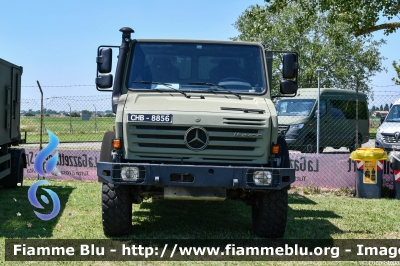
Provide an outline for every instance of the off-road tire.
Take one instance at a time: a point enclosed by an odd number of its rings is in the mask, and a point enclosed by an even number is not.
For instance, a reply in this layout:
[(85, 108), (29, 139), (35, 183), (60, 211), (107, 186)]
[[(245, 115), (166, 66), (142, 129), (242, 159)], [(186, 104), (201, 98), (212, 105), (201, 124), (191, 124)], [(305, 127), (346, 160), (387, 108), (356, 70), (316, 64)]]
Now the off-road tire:
[(277, 140), (277, 144), (280, 145), (281, 151), (281, 156), (282, 160), (280, 168), (290, 168), (290, 162), (289, 151), (285, 138), (282, 136), (278, 136)]
[(307, 137), (303, 144), (301, 148), (301, 152), (304, 153), (316, 153), (316, 140), (310, 137)]
[(115, 133), (114, 131), (110, 131), (105, 133), (103, 138), (101, 147), (100, 158), (99, 160), (105, 162), (112, 162), (112, 158), (111, 153), (113, 149), (113, 144), (112, 142), (115, 137)]
[[(301, 152), (304, 153), (316, 153), (317, 151), (317, 146), (316, 139), (311, 137), (307, 137), (307, 138), (304, 142), (301, 148)], [(325, 148), (320, 146), (319, 153), (322, 153), (324, 149)]]
[[(102, 183), (102, 216), (103, 230), (105, 235), (113, 237), (116, 236), (122, 236), (128, 234), (132, 231), (132, 201), (130, 195), (130, 186), (117, 186), (111, 183)], [(115, 132), (106, 132), (103, 139), (100, 156), (100, 161), (107, 162), (112, 162), (112, 158), (111, 153), (113, 149), (112, 141), (115, 137)]]
[(132, 233), (132, 203), (130, 195), (130, 190), (129, 186), (116, 186), (110, 183), (103, 183), (102, 188), (102, 212), (103, 230), (105, 235), (113, 237), (126, 235)]
[(265, 193), (260, 193), (257, 197), (255, 201), (252, 206), (252, 219), (253, 229), (254, 233), (261, 237), (270, 238), (283, 238), (286, 228), (287, 217), (288, 207), (288, 192), (287, 188), (279, 190), (271, 190)]

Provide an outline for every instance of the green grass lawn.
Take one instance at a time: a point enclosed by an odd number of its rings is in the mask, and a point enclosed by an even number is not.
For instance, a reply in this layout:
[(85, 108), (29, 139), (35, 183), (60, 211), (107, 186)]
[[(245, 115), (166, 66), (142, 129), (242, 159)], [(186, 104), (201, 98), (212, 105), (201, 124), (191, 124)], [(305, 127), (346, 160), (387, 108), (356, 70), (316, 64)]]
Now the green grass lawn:
[[(72, 117), (70, 121), (70, 117), (53, 116), (47, 117), (45, 116), (43, 121), (43, 142), (48, 142), (48, 137), (46, 129), (52, 131), (59, 138), (60, 142), (101, 141), (106, 131), (112, 131), (115, 123), (115, 118), (111, 117), (101, 117), (96, 119), (96, 122), (92, 116), (89, 120), (85, 121), (80, 117)], [(27, 143), (36, 143), (40, 141), (40, 121), (39, 117), (21, 117), (21, 132), (22, 136), (26, 130), (27, 133)]]
[[(23, 187), (15, 189), (0, 188), (0, 212), (2, 216), (0, 227), (0, 264), (15, 265), (15, 263), (4, 261), (4, 239), (9, 238), (77, 239), (108, 239), (103, 235), (101, 217), (101, 184), (96, 182), (65, 181), (49, 180), (51, 184), (49, 188), (57, 193), (61, 202), (61, 211), (57, 217), (49, 221), (42, 221), (33, 214), (34, 207), (28, 202), (27, 193), (29, 188), (36, 180), (25, 180)], [(292, 239), (400, 239), (400, 228), (397, 221), (400, 216), (400, 201), (393, 199), (362, 199), (345, 196), (336, 196), (332, 194), (304, 195), (293, 190), (289, 197), (289, 211), (285, 238)], [(243, 203), (231, 200), (219, 202), (147, 200), (139, 205), (133, 205), (133, 223), (134, 233), (127, 238), (148, 239), (197, 239), (201, 238), (216, 239), (254, 239), (259, 238), (252, 233), (251, 214), (251, 208)], [(109, 265), (105, 262), (98, 263), (76, 262), (64, 262), (65, 265)], [(263, 265), (277, 263), (255, 262), (237, 262), (237, 265)], [(200, 264), (217, 265), (224, 265), (229, 263), (206, 262)], [(163, 265), (167, 262), (149, 262), (150, 265)], [(172, 262), (168, 265), (189, 265), (182, 262)], [(281, 265), (295, 265), (299, 263), (285, 262)], [(121, 265), (128, 265), (128, 262), (120, 262)], [(228, 265), (236, 265), (234, 261)], [(343, 264), (348, 265), (349, 261)], [(21, 215), (17, 216), (18, 211)]]
[(375, 139), (376, 137), (377, 128), (370, 128), (370, 129), (369, 133), (370, 139)]
[(376, 138), (376, 134), (377, 130), (379, 127), (381, 123), (379, 118), (371, 118), (370, 121), (370, 129), (369, 131), (370, 135), (370, 139), (374, 139)]

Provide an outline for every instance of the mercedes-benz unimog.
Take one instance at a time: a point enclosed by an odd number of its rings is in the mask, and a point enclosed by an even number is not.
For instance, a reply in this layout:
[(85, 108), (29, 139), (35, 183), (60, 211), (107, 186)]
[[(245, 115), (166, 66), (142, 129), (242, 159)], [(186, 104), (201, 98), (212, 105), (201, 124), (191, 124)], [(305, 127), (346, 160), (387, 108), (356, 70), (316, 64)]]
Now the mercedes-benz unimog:
[[(100, 160), (97, 165), (98, 180), (102, 183), (102, 216), (104, 233), (109, 236), (119, 236), (132, 233), (132, 204), (140, 204), (142, 200), (154, 197), (172, 200), (201, 200), (208, 201), (232, 199), (241, 200), (252, 207), (253, 230), (257, 235), (268, 238), (284, 237), (288, 207), (288, 190), (295, 179), (295, 170), (291, 168), (288, 149), (284, 138), (278, 135), (277, 113), (271, 100), (273, 52), (266, 51), (264, 46), (258, 43), (222, 41), (131, 39), (132, 28), (121, 28), (123, 43), (119, 46), (102, 46), (98, 47), (96, 85), (99, 90), (107, 90), (112, 87), (112, 110), (116, 115), (115, 130), (105, 133), (101, 149)], [(280, 96), (297, 94), (297, 53), (286, 52), (281, 57), (283, 79), (280, 84)], [(112, 74), (112, 48), (120, 49), (114, 78)]]

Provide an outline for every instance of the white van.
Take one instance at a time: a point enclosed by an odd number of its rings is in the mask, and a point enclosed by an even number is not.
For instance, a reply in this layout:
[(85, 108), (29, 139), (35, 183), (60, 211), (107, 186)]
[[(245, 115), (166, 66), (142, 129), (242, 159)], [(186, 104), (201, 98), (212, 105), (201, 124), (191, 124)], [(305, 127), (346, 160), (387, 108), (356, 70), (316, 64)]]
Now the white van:
[(375, 148), (381, 148), (387, 151), (400, 150), (400, 99), (398, 99), (393, 105), (390, 110), (388, 114), (383, 121), (383, 122), (377, 131), (375, 142)]

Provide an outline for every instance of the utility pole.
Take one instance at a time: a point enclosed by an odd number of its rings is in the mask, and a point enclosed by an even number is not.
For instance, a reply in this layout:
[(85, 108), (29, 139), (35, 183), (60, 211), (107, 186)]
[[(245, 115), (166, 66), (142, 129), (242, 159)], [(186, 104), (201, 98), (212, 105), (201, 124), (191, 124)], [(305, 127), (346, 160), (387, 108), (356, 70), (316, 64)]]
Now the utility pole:
[(43, 92), (40, 84), (38, 80), (37, 79), (37, 83), (41, 94), (41, 100), (40, 117), (40, 150), (42, 150), (42, 142), (43, 128), (42, 130), (43, 122)]
[(355, 134), (356, 132), (355, 139), (355, 149), (359, 148), (359, 144), (358, 131), (358, 95), (359, 85), (359, 81), (357, 78), (356, 85), (356, 130)]
[(317, 111), (317, 154), (319, 154), (320, 146), (320, 75), (322, 71), (324, 71), (323, 69), (319, 68), (316, 70), (318, 74), (318, 96)]
[(95, 105), (93, 105), (95, 109), (95, 133), (97, 133), (97, 119), (96, 121), (97, 114), (97, 110)]
[(69, 112), (70, 120), (70, 134), (72, 134), (72, 123), (71, 119), (72, 115), (72, 112), (70, 104), (68, 104), (70, 109), (70, 114)]

